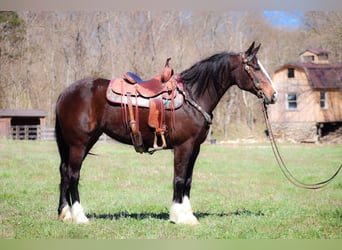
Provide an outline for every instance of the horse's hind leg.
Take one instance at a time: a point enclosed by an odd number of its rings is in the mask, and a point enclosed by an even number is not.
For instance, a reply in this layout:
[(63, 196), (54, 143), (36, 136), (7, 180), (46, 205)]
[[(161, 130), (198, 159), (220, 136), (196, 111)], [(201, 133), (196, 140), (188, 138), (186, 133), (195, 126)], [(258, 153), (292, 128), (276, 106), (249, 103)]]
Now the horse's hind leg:
[(70, 184), (70, 193), (72, 202), (72, 206), (71, 211), (73, 222), (77, 224), (84, 224), (89, 222), (87, 217), (86, 217), (84, 213), (83, 208), (80, 203), (80, 199), (79, 194), (78, 187), (80, 175), (81, 166), (86, 153), (85, 147), (81, 146), (73, 146), (75, 147), (70, 147), (70, 157), (69, 164), (70, 170), (69, 168)]
[(61, 192), (60, 205), (59, 209), (60, 217), (63, 221), (72, 219), (73, 222), (77, 224), (85, 224), (89, 222), (88, 218), (84, 214), (83, 208), (80, 203), (79, 193), (78, 190), (78, 186), (80, 175), (81, 166), (86, 153), (85, 147), (81, 146), (71, 146), (69, 152), (69, 161), (63, 169), (61, 165)]
[(60, 165), (60, 173), (61, 177), (60, 190), (60, 197), (58, 209), (59, 219), (65, 222), (72, 221), (71, 209), (70, 192), (70, 184), (68, 172), (68, 167), (67, 163), (62, 161)]

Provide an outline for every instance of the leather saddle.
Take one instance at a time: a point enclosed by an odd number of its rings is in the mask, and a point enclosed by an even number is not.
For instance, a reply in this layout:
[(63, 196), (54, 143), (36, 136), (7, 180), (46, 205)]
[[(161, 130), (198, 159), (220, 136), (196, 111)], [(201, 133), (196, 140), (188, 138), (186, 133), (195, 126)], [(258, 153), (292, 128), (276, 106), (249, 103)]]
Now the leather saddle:
[[(173, 75), (173, 70), (169, 65), (170, 58), (168, 58), (161, 73), (150, 79), (145, 81), (135, 74), (131, 72), (126, 72), (123, 78), (118, 78), (111, 80), (107, 90), (107, 100), (111, 102), (121, 104), (123, 113), (126, 114), (128, 106), (128, 116), (125, 114), (125, 122), (130, 125), (132, 141), (136, 151), (142, 153), (147, 152), (143, 144), (140, 131), (139, 130), (139, 117), (138, 107), (144, 107), (149, 109), (148, 125), (152, 128), (154, 128), (154, 151), (166, 148), (167, 146), (165, 135), (166, 130), (165, 113), (165, 109), (170, 110), (171, 112), (171, 124), (174, 124), (174, 111), (183, 104), (183, 95), (179, 93), (179, 89), (183, 90), (183, 86), (179, 81), (176, 76)], [(133, 109), (133, 104), (135, 107), (135, 113)]]
[(116, 82), (112, 86), (112, 91), (116, 93), (122, 94), (124, 95), (128, 93), (133, 94), (137, 94), (140, 96), (147, 98), (152, 98), (160, 95), (165, 93), (169, 93), (177, 86), (173, 86), (175, 82), (170, 80), (173, 75), (173, 70), (169, 67), (169, 62), (171, 58), (168, 58), (162, 71), (161, 74), (158, 75), (149, 80), (144, 81), (138, 76), (131, 72), (127, 72), (124, 74), (124, 78), (116, 79)]

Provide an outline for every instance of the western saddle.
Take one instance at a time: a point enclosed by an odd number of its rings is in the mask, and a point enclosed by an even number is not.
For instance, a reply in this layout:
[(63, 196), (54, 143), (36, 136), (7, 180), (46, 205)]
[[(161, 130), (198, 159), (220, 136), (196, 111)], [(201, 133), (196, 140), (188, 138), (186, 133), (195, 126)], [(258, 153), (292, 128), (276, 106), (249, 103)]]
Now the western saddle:
[[(121, 97), (121, 104), (124, 116), (124, 122), (130, 126), (132, 142), (136, 151), (140, 153), (147, 152), (139, 129), (139, 116), (138, 109), (140, 97), (146, 104), (146, 99), (148, 99), (149, 116), (148, 117), (148, 125), (154, 129), (154, 138), (153, 151), (148, 151), (151, 152), (167, 148), (167, 143), (165, 137), (166, 128), (165, 117), (165, 101), (169, 103), (169, 108), (171, 111), (171, 124), (174, 125), (174, 113), (175, 107), (174, 102), (176, 94), (177, 85), (177, 81), (176, 77), (173, 77), (173, 69), (168, 65), (171, 58), (167, 58), (165, 65), (161, 73), (149, 80), (144, 81), (138, 76), (131, 72), (126, 72), (123, 78), (119, 78), (112, 80), (107, 92), (107, 100), (108, 98), (108, 93), (115, 93)], [(134, 111), (133, 103), (136, 106)], [(127, 113), (126, 105), (128, 108), (128, 116)]]

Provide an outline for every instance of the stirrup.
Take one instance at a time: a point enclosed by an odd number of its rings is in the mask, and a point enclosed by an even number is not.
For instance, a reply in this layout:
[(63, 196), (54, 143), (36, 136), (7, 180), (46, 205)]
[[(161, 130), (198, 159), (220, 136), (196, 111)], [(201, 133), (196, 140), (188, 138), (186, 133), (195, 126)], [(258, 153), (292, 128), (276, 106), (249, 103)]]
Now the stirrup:
[(166, 148), (167, 146), (165, 137), (164, 132), (160, 132), (160, 136), (162, 141), (162, 145), (160, 146), (159, 147), (157, 140), (158, 142), (158, 136), (156, 131), (154, 134), (154, 142), (153, 146), (154, 150), (161, 150)]

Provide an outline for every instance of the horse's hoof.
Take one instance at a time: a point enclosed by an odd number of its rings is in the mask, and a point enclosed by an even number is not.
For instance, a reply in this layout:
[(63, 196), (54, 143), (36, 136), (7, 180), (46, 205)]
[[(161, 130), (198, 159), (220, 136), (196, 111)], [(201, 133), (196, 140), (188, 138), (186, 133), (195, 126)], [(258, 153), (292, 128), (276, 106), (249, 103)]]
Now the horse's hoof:
[(170, 214), (170, 221), (173, 223), (177, 224), (192, 225), (190, 226), (198, 225), (199, 223), (199, 222), (195, 216), (191, 213), (186, 213), (188, 214), (182, 214), (177, 216)]
[(73, 223), (78, 224), (89, 224), (89, 220), (88, 219), (85, 215), (83, 209), (83, 208), (79, 202), (75, 202), (72, 207), (71, 210), (72, 219)]
[(72, 221), (72, 217), (70, 208), (68, 205), (64, 207), (61, 212), (59, 216), (59, 219), (64, 222), (70, 222)]
[(195, 216), (194, 216), (192, 212), (190, 214), (186, 215), (185, 224), (193, 226), (196, 225), (200, 224), (199, 223), (199, 222)]
[(190, 203), (189, 199), (185, 196), (182, 203), (173, 203), (170, 210), (170, 221), (176, 224), (196, 225), (200, 223), (198, 221), (197, 219), (193, 214)]

